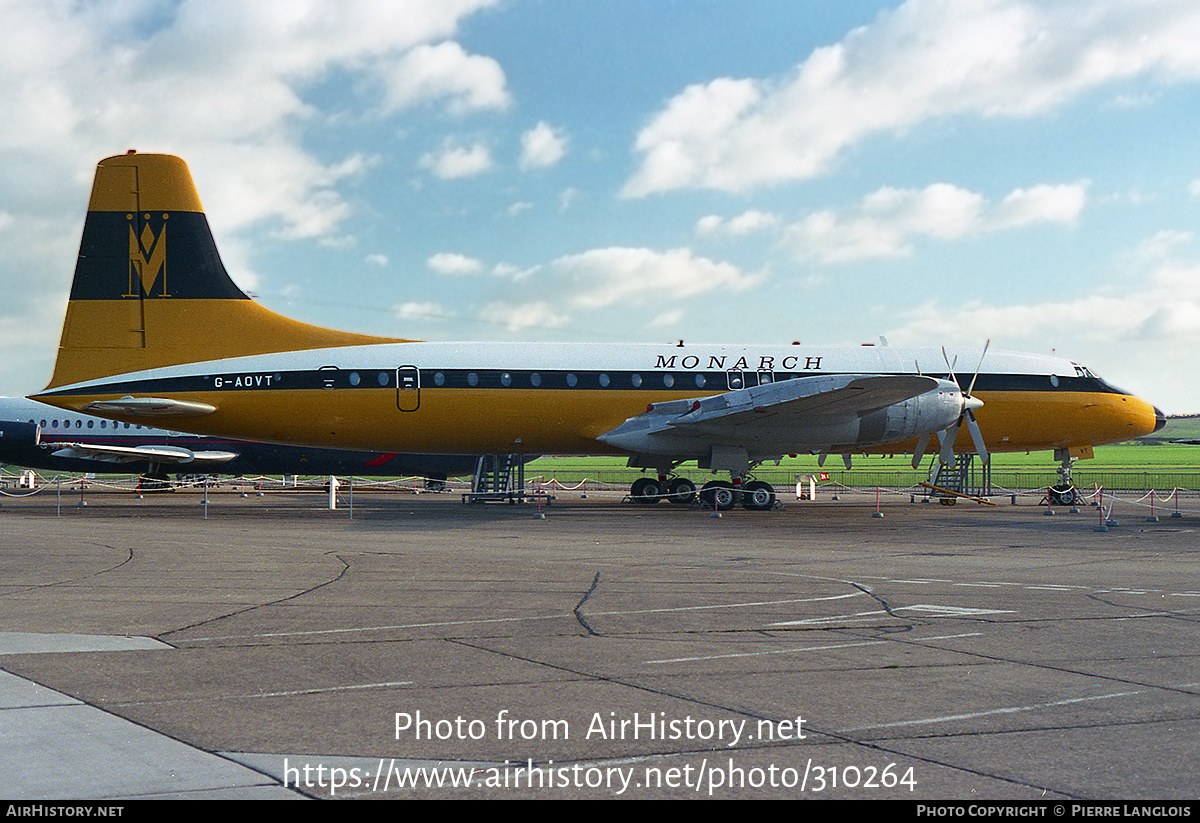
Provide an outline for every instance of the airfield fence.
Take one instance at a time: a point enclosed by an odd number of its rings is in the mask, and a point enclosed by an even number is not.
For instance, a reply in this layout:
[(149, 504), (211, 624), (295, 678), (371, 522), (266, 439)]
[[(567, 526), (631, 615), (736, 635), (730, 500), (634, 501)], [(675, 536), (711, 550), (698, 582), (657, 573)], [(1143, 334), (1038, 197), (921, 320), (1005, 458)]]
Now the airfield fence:
[[(852, 488), (869, 488), (908, 489), (933, 480), (926, 470), (883, 468), (843, 469), (768, 465), (758, 467), (753, 473), (755, 478), (769, 483), (778, 488), (793, 487), (800, 478), (816, 477), (818, 485), (831, 485)], [(1080, 488), (1091, 488), (1098, 485), (1106, 489), (1147, 492), (1151, 490), (1200, 490), (1200, 467), (1117, 468), (1089, 470), (1077, 467), (1073, 474), (1074, 484)], [(599, 468), (581, 461), (577, 465), (558, 458), (552, 466), (539, 461), (526, 466), (526, 477), (571, 488), (585, 480), (591, 488), (616, 490), (629, 487), (642, 471), (626, 467)], [(994, 469), (992, 473), (992, 485), (996, 493), (1042, 489), (1058, 484), (1060, 480), (1054, 469)], [(711, 473), (695, 469), (677, 471), (700, 485), (715, 476)]]
[[(815, 477), (818, 487), (925, 492), (920, 483), (931, 481), (928, 471), (896, 468), (819, 468), (808, 466), (759, 466), (753, 477), (771, 484), (780, 492), (793, 488), (799, 480)], [(532, 490), (539, 486), (566, 491), (628, 491), (633, 481), (647, 473), (624, 466), (609, 466), (591, 461), (556, 458), (548, 463), (544, 458), (526, 466), (526, 486)], [(1200, 491), (1200, 467), (1156, 467), (1152, 469), (1129, 468), (1075, 469), (1073, 477), (1076, 488), (1134, 492)], [(29, 471), (0, 470), (0, 494), (14, 496), (40, 491), (73, 490), (152, 492), (165, 488), (162, 483), (152, 483), (133, 477), (95, 477), (76, 474), (33, 473), (34, 488), (24, 488)], [(209, 479), (209, 489), (250, 493), (327, 492), (328, 476), (272, 477), (245, 478), (223, 477)], [(423, 477), (338, 477), (343, 488), (376, 492), (423, 493), (435, 490), (456, 493), (470, 490), (470, 478), (453, 478), (443, 483), (435, 480), (432, 487)], [(992, 495), (1029, 493), (1060, 483), (1058, 475), (1051, 469), (992, 469)], [(203, 490), (205, 477), (195, 476), (169, 482), (165, 487), (182, 490)], [(711, 472), (693, 469), (676, 472), (700, 485), (715, 477)]]

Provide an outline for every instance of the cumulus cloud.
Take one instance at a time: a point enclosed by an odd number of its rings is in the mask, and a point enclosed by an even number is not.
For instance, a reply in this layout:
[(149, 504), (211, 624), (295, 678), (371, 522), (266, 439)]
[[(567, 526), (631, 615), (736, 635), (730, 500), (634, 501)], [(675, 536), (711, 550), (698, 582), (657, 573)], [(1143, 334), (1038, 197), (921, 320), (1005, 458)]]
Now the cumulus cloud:
[(479, 273), (483, 268), (483, 264), (480, 260), (457, 253), (436, 253), (427, 259), (426, 264), (434, 272), (444, 275), (465, 275)]
[(560, 328), (566, 325), (569, 318), (545, 301), (537, 301), (521, 304), (514, 304), (502, 301), (488, 303), (480, 312), (478, 317), (485, 322), (502, 325), (509, 331), (513, 332), (528, 328)]
[(420, 166), (429, 170), (436, 176), (442, 179), (458, 179), (476, 176), (491, 169), (494, 164), (489, 150), (483, 143), (476, 143), (470, 146), (461, 146), (449, 143), (443, 145), (438, 151), (424, 154), (419, 162)]
[(662, 251), (641, 247), (603, 247), (560, 257), (547, 263), (525, 268), (504, 264), (493, 267), (492, 273), (503, 279), (503, 296), (484, 306), (479, 319), (505, 326), (510, 332), (528, 328), (559, 328), (587, 313), (615, 311), (625, 315), (649, 307), (653, 313), (648, 325), (660, 327), (679, 324), (683, 317), (682, 302), (711, 293), (727, 294), (751, 289), (763, 281), (762, 274), (742, 272), (737, 266), (699, 256), (687, 248)]
[[(316, 112), (304, 94), (311, 83), (339, 70), (353, 77), (375, 77), (397, 63), (411, 70), (393, 74), (382, 107), (401, 99), (444, 100), (450, 106), (496, 102), (495, 77), (489, 86), (462, 74), (455, 84), (434, 84), (435, 71), (416, 72), (412, 67), (433, 62), (431, 55), (457, 53), (460, 59), (442, 61), (458, 68), (475, 63), (455, 44), (445, 42), (465, 16), (493, 4), (494, 0), (415, 0), (401, 4), (354, 0), (335, 5), (264, 0), (250, 5), (228, 0), (183, 0), (179, 3), (5, 4), (5, 25), (0, 31), (0, 72), (5, 116), (0, 124), (0, 147), (35, 160), (50, 179), (72, 179), (85, 186), (91, 170), (78, 168), (78, 157), (97, 158), (132, 147), (162, 149), (186, 155), (194, 166), (215, 170), (214, 177), (231, 181), (208, 186), (204, 201), (232, 227), (262, 219), (278, 219), (294, 237), (330, 232), (347, 215), (329, 166), (302, 148), (296, 125), (311, 120)], [(15, 193), (35, 182), (8, 177), (0, 188)], [(323, 223), (314, 212), (329, 214)]]
[(404, 302), (393, 307), (393, 314), (400, 319), (424, 319), (453, 317), (452, 313), (447, 311), (439, 304), (435, 302)]
[(519, 165), (522, 170), (550, 167), (558, 163), (566, 154), (567, 141), (564, 134), (543, 121), (522, 135), (520, 143), (522, 149)]
[(716, 290), (744, 291), (762, 281), (760, 276), (743, 273), (734, 265), (696, 256), (691, 250), (684, 248), (661, 252), (645, 248), (607, 247), (558, 258), (547, 267), (553, 277), (565, 277), (571, 285), (571, 303), (578, 308), (599, 308), (621, 303), (636, 303), (659, 298), (677, 299), (690, 297)]
[(394, 111), (430, 101), (445, 101), (451, 111), (459, 114), (479, 110), (498, 110), (506, 108), (511, 102), (502, 68), (493, 58), (469, 54), (456, 42), (444, 42), (432, 45), (421, 45), (401, 55), (393, 66), (383, 70), (386, 91), (383, 106), (385, 110)]
[(808, 215), (786, 229), (786, 243), (801, 257), (825, 263), (836, 263), (878, 257), (906, 256), (912, 253), (914, 239), (923, 237), (943, 240), (1010, 229), (1034, 223), (1074, 224), (1086, 203), (1086, 182), (1058, 185), (1041, 185), (1013, 191), (998, 204), (991, 206), (983, 195), (950, 184), (938, 183), (919, 190), (884, 187), (870, 194), (853, 210), (845, 215), (824, 209)]
[(749, 210), (731, 218), (725, 218), (715, 215), (708, 215), (697, 221), (696, 232), (703, 236), (709, 236), (723, 234), (739, 236), (772, 229), (779, 225), (779, 216), (757, 210)]
[(570, 210), (583, 196), (582, 191), (573, 187), (569, 187), (560, 192), (558, 198), (559, 212), (564, 213)]
[(1187, 0), (1130, 3), (1125, 0), (1095, 0), (1084, 5), (1046, 0), (909, 0), (848, 34), (840, 43), (817, 49), (787, 76), (767, 79), (722, 78), (683, 89), (643, 126), (634, 143), (642, 162), (621, 192), (630, 198), (681, 188), (708, 188), (735, 191), (823, 174), (848, 147), (878, 133), (898, 135), (930, 119), (954, 116), (1026, 118), (1052, 110), (1090, 90), (1138, 78), (1166, 84), (1200, 77), (1200, 53), (1193, 45), (1200, 37), (1200, 8)]
[(1193, 234), (1189, 232), (1176, 230), (1162, 230), (1140, 245), (1139, 252), (1145, 259), (1161, 259), (1166, 258), (1178, 249), (1193, 241)]
[(671, 309), (663, 312), (650, 319), (647, 326), (657, 328), (665, 328), (678, 325), (683, 320), (684, 312), (682, 309)]

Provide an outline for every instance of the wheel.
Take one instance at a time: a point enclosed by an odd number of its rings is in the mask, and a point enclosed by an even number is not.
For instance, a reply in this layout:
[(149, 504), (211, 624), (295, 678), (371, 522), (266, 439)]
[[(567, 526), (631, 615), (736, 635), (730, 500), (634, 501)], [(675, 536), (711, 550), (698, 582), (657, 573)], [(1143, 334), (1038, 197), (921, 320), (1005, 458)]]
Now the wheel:
[(632, 484), (630, 494), (634, 502), (647, 505), (657, 503), (662, 497), (662, 488), (660, 484), (656, 479), (647, 477), (641, 477)]
[(949, 497), (939, 497), (939, 503), (944, 506), (952, 506), (956, 505), (957, 498)]
[(670, 481), (668, 488), (668, 499), (671, 503), (681, 505), (688, 505), (694, 502), (696, 498), (696, 489), (695, 485), (691, 480), (681, 477), (676, 477)]
[(722, 481), (711, 481), (705, 483), (698, 496), (705, 508), (726, 511), (737, 505), (740, 495), (739, 491), (730, 483)]
[(1075, 487), (1069, 486), (1051, 487), (1048, 492), (1048, 496), (1049, 502), (1053, 505), (1063, 505), (1068, 506), (1075, 505), (1077, 501), (1077, 493)]
[(744, 486), (742, 492), (742, 505), (748, 510), (762, 511), (771, 509), (774, 505), (776, 498), (774, 488), (769, 484), (763, 481), (752, 481)]

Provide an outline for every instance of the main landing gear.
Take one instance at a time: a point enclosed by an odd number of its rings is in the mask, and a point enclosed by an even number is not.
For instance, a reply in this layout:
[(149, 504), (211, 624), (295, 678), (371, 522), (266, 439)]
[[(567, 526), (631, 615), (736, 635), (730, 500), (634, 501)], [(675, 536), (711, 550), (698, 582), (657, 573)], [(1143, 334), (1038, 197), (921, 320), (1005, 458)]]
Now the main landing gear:
[(773, 508), (776, 501), (774, 487), (763, 481), (751, 481), (743, 485), (725, 481), (709, 481), (697, 492), (695, 484), (685, 477), (665, 478), (641, 477), (632, 484), (630, 495), (635, 503), (650, 505), (665, 499), (677, 505), (689, 505), (699, 499), (702, 508), (727, 511), (740, 504), (748, 510), (763, 511)]
[(630, 495), (634, 502), (641, 504), (654, 504), (664, 499), (679, 505), (689, 505), (696, 500), (696, 486), (691, 480), (681, 477), (669, 478), (661, 478), (641, 477), (632, 484)]

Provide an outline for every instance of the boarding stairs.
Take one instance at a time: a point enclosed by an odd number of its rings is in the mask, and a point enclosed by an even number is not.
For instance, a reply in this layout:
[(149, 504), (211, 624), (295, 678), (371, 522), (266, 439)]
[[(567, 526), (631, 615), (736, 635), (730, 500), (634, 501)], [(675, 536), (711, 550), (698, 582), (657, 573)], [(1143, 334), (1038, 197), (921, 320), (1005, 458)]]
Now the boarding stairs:
[(992, 485), (990, 461), (983, 463), (977, 468), (975, 464), (976, 454), (956, 454), (954, 464), (942, 464), (939, 459), (934, 459), (935, 472), (931, 470), (931, 479), (927, 485), (929, 497), (936, 498), (945, 505), (953, 505), (958, 497), (985, 498), (992, 494)]
[(463, 502), (477, 503), (484, 502), (504, 502), (513, 503), (522, 502), (528, 497), (540, 496), (551, 499), (547, 494), (526, 492), (524, 472), (525, 460), (523, 454), (484, 454), (479, 457), (472, 482), (472, 490), (462, 495)]

